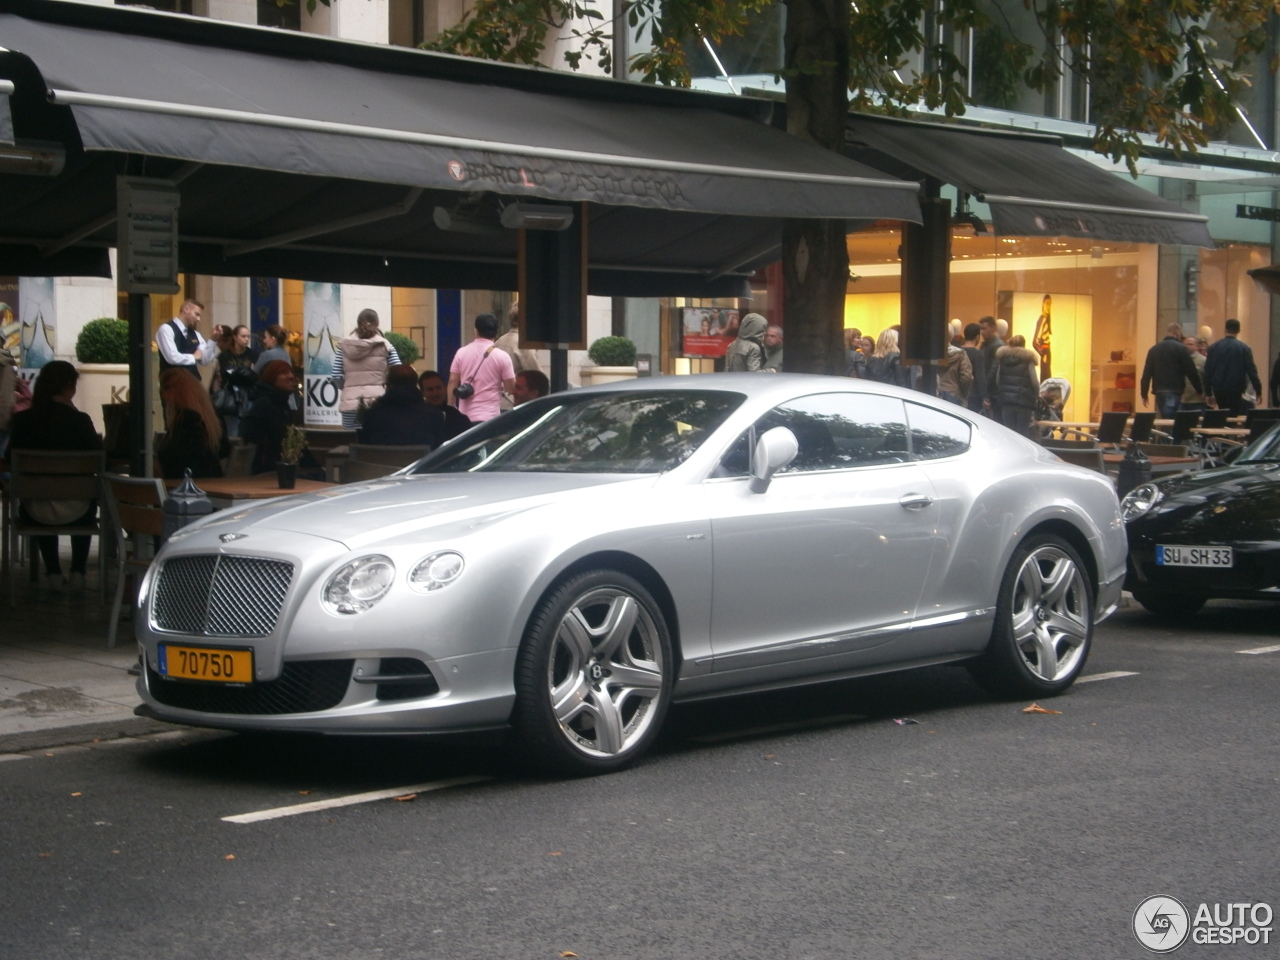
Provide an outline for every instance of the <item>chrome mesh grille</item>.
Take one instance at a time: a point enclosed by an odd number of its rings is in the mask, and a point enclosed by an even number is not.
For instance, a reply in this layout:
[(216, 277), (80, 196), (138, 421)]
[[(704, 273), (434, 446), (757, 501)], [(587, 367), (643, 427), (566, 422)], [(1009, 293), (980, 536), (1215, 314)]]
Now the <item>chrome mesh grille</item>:
[(293, 572), (293, 565), (287, 562), (244, 556), (197, 555), (167, 560), (157, 578), (152, 603), (152, 621), (158, 630), (188, 634), (227, 637), (261, 637), (270, 634), (275, 627)]

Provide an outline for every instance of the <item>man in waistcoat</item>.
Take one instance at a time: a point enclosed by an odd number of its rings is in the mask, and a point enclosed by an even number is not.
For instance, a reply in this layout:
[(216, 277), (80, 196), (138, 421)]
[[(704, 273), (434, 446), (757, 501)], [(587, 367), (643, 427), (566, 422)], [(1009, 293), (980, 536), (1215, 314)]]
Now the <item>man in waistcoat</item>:
[(196, 329), (202, 314), (203, 305), (188, 297), (180, 308), (179, 315), (159, 328), (156, 335), (159, 357), (160, 372), (175, 367), (181, 367), (200, 380), (198, 365), (208, 365), (215, 361), (218, 351), (216, 345), (203, 339)]

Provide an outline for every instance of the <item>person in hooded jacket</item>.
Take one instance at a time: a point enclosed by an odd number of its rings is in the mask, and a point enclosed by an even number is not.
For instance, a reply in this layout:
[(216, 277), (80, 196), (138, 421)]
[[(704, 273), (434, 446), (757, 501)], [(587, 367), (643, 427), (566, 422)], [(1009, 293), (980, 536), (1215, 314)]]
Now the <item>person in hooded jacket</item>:
[(417, 372), (408, 364), (388, 367), (385, 392), (367, 411), (359, 434), (361, 443), (370, 445), (411, 446), (426, 445), (435, 448), (447, 439), (441, 419), (425, 401), (419, 389)]
[(725, 354), (725, 372), (759, 371), (763, 369), (765, 359), (763, 342), (768, 326), (767, 320), (761, 315), (756, 313), (750, 313), (741, 319), (736, 338), (728, 347)]
[(372, 308), (359, 312), (355, 334), (340, 340), (333, 361), (332, 379), (341, 385), (339, 404), (344, 429), (356, 429), (359, 423), (358, 411), (363, 404), (366, 408), (383, 394), (387, 370), (391, 366), (400, 365), (401, 361), (393, 345), (380, 334), (378, 314)]
[(1001, 422), (1010, 429), (1024, 436), (1030, 437), (1031, 424), (1039, 396), (1039, 384), (1038, 369), (1041, 356), (1026, 346), (1026, 339), (1021, 335), (1015, 335), (995, 352), (996, 369), (995, 373), (996, 397)]
[(963, 407), (967, 407), (969, 393), (974, 381), (974, 374), (970, 357), (960, 345), (948, 344), (946, 355), (939, 365), (940, 369), (938, 381), (939, 397)]

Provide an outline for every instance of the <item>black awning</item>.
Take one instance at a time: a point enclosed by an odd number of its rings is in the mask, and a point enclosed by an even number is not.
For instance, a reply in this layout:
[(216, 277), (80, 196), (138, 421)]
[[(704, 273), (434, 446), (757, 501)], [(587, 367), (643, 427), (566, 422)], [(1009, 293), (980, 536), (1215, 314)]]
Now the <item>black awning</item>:
[(384, 48), (380, 59), (363, 45), (286, 32), (110, 9), (105, 17), (83, 6), (57, 23), (47, 8), (68, 5), (8, 0), (0, 4), (0, 45), (33, 60), (54, 104), (69, 106), (85, 148), (309, 175), (524, 197), (729, 215), (855, 219), (918, 219), (913, 187), (795, 138), (718, 101), (727, 98), (634, 90), (635, 84), (583, 76), (576, 85), (542, 83), (542, 70), (470, 62), (424, 51)]
[(870, 166), (909, 179), (931, 178), (954, 186), (988, 204), (999, 233), (1036, 236), (1061, 236), (1128, 242), (1215, 246), (1207, 227), (1207, 217), (1195, 214), (1063, 149), (1061, 140), (1056, 137), (979, 129), (858, 115), (849, 119), (846, 130), (846, 154)]

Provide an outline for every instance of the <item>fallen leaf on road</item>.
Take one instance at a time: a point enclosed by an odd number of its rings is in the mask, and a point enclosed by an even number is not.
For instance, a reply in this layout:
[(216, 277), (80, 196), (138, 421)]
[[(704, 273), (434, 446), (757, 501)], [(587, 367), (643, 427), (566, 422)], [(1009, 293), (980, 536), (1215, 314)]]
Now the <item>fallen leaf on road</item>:
[(52, 757), (55, 755), (51, 752), (47, 752), (43, 755), (46, 757)]
[(564, 851), (553, 851), (548, 854), (554, 857), (562, 856)]
[(1032, 713), (1056, 715), (1060, 715), (1063, 711), (1054, 710), (1045, 708), (1035, 703), (1023, 709), (1022, 712), (1027, 713)]
[(45, 852), (41, 852), (43, 853), (38, 853), (38, 857), (43, 858), (47, 858), (51, 857), (51, 853)]
[(74, 792), (70, 794), (73, 797), (78, 797), (82, 796), (82, 792)]
[(309, 790), (301, 790), (297, 792), (300, 795), (308, 795), (312, 792)]
[(400, 796), (393, 798), (398, 802), (405, 802), (417, 800), (418, 795), (417, 793), (413, 793)]
[(773, 753), (768, 753), (764, 755), (765, 760), (766, 759), (774, 759), (777, 755)]
[(235, 860), (236, 858), (234, 854), (225, 855), (223, 859), (227, 861)]
[(560, 953), (560, 957), (565, 958), (575, 958), (579, 956), (571, 951), (563, 951)]

